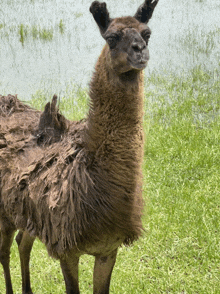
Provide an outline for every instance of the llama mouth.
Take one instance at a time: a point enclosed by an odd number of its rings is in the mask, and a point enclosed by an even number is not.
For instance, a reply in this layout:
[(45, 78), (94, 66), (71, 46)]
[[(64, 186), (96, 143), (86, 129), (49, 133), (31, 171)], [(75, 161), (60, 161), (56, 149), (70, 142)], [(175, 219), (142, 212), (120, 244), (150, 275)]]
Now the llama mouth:
[(140, 57), (138, 59), (136, 58), (134, 59), (128, 58), (128, 63), (129, 61), (130, 65), (133, 69), (142, 70), (147, 66), (149, 58), (148, 60), (148, 58)]
[(146, 68), (148, 61), (149, 60), (141, 60), (137, 62), (132, 62), (131, 65), (133, 69), (144, 70), (142, 69)]

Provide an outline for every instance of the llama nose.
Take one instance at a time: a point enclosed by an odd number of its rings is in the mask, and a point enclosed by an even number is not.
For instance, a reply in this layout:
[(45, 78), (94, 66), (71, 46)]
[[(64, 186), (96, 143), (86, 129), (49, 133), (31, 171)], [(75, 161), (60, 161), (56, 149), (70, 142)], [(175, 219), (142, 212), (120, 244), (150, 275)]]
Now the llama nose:
[(146, 48), (146, 44), (143, 42), (133, 42), (132, 45), (132, 49), (133, 47), (134, 51), (138, 52), (137, 51), (139, 52)]

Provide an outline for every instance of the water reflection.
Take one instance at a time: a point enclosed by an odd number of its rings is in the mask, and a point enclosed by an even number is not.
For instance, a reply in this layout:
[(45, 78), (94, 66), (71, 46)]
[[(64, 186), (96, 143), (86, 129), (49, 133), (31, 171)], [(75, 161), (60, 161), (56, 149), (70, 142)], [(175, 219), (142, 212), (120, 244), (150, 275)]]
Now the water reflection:
[[(51, 92), (61, 93), (70, 82), (78, 85), (87, 86), (90, 79), (95, 62), (104, 44), (97, 27), (89, 11), (91, 0), (74, 1), (70, 0), (33, 0), (28, 2), (24, 0), (3, 0), (0, 11), (0, 93), (18, 93), (21, 98), (29, 99), (38, 89), (45, 89)], [(220, 5), (218, 0), (209, 1), (197, 0), (185, 2), (178, 0), (161, 0), (149, 25), (153, 31), (150, 43), (150, 61), (147, 71), (149, 75), (154, 70), (169, 70), (182, 72), (198, 64), (211, 68), (218, 65), (220, 54), (219, 44), (220, 38)], [(129, 0), (121, 2), (110, 0), (106, 2), (113, 17), (124, 15), (134, 15), (138, 6), (141, 4), (141, 0)], [(48, 40), (32, 36), (33, 27), (53, 31), (53, 40)], [(27, 30), (23, 45), (20, 41), (19, 27), (22, 23)], [(62, 34), (59, 28), (60, 20), (64, 26)]]

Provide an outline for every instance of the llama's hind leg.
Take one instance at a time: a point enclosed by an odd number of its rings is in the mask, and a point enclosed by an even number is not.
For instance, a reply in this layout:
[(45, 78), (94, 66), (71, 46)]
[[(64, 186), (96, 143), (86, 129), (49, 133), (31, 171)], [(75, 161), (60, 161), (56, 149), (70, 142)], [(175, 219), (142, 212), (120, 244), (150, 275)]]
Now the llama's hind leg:
[(60, 259), (61, 268), (63, 273), (64, 278), (66, 287), (66, 293), (69, 294), (78, 294), (80, 293), (79, 289), (78, 278), (78, 269), (79, 257), (75, 255), (70, 253), (65, 256), (65, 258)]
[(31, 287), (30, 280), (30, 273), (29, 268), (30, 254), (35, 238), (31, 237), (26, 231), (23, 232), (19, 231), (18, 235), (16, 237), (16, 241), (18, 245), (18, 247), (20, 258), (21, 267), (22, 281), (22, 294), (33, 294)]
[(111, 277), (112, 271), (115, 264), (116, 259), (117, 255), (117, 249), (107, 256), (103, 255), (99, 255), (95, 257), (95, 262), (93, 280), (93, 288), (94, 286), (93, 293), (96, 294), (109, 294), (109, 290)]
[[(7, 225), (2, 225), (2, 221), (0, 227), (1, 227), (0, 234), (0, 261), (3, 267), (4, 271), (5, 282), (6, 288), (6, 294), (13, 294), (12, 284), (11, 279), (9, 264), (10, 260), (10, 250), (13, 240), (13, 238), (15, 230), (14, 226)], [(7, 222), (7, 221), (4, 220), (4, 224), (8, 223)], [(10, 225), (10, 222), (8, 222), (9, 223)]]

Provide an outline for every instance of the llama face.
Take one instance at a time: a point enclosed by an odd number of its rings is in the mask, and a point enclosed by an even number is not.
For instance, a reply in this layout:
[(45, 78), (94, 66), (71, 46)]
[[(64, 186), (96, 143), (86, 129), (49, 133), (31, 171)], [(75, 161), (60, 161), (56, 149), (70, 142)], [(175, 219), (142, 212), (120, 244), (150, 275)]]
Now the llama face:
[(101, 3), (95, 0), (91, 5), (90, 10), (100, 30), (101, 35), (107, 42), (109, 51), (108, 54), (108, 58), (110, 62), (109, 66), (119, 74), (131, 71), (139, 71), (145, 68), (149, 59), (148, 43), (151, 32), (147, 24), (152, 15), (155, 8), (159, 0), (145, 0), (143, 4), (138, 9), (134, 17), (129, 16), (114, 19), (110, 18), (105, 2)]
[(149, 28), (146, 24), (141, 23), (133, 17), (126, 17), (122, 18), (119, 18), (112, 21), (107, 30), (103, 36), (107, 43), (109, 48), (109, 53), (111, 62), (111, 66), (116, 72), (121, 73), (127, 72), (133, 70), (142, 70), (146, 67), (149, 57), (148, 43), (150, 36), (151, 32)]

